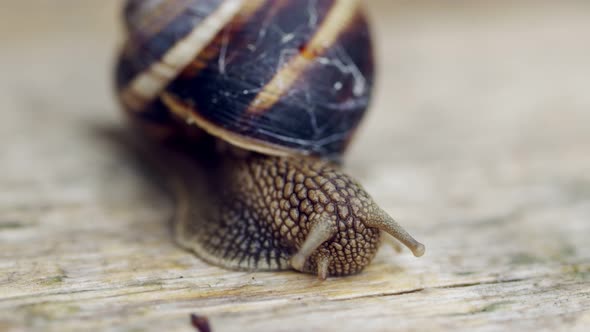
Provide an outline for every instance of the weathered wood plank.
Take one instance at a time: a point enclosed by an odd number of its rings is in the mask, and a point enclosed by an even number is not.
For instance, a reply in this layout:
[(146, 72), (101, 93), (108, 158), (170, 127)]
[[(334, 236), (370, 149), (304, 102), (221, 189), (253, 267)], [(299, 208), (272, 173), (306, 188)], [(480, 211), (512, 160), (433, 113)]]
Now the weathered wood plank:
[[(589, 55), (590, 3), (583, 1), (515, 1), (509, 2), (371, 1), (381, 62), (380, 83), (375, 104), (348, 157), (347, 169), (361, 180), (372, 195), (427, 247), (427, 254), (419, 259), (384, 246), (373, 264), (361, 275), (322, 282), (298, 273), (255, 273), (231, 272), (205, 264), (172, 244), (169, 222), (173, 204), (148, 171), (121, 143), (119, 133), (125, 129), (108, 86), (113, 49), (117, 34), (115, 18), (118, 1), (87, 3), (65, 0), (56, 3), (7, 1), (0, 15), (0, 39), (9, 41), (0, 54), (3, 74), (0, 79), (0, 236), (0, 331), (7, 330), (167, 330), (190, 331), (189, 312), (208, 316), (216, 331), (446, 330), (583, 330), (590, 325), (590, 133)], [(32, 23), (22, 27), (20, 20), (28, 14)]]

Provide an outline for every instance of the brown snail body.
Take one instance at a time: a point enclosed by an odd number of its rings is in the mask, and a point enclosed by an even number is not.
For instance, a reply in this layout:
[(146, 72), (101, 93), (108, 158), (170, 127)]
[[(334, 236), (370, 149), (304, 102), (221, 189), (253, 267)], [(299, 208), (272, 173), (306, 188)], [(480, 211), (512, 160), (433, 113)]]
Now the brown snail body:
[(125, 9), (128, 36), (117, 66), (117, 91), (124, 108), (138, 124), (161, 138), (182, 137), (193, 159), (198, 159), (194, 136), (203, 131), (226, 144), (224, 151), (200, 157), (208, 160), (207, 175), (184, 180), (175, 232), (177, 241), (210, 263), (226, 267), (253, 270), (276, 270), (293, 268), (300, 271), (319, 274), (320, 278), (357, 273), (370, 263), (378, 248), (381, 230), (393, 235), (420, 257), (425, 247), (417, 242), (376, 205), (359, 184), (341, 171), (336, 162), (345, 150), (369, 103), (373, 78), (372, 48), (367, 22), (357, 0), (253, 0), (128, 0)]

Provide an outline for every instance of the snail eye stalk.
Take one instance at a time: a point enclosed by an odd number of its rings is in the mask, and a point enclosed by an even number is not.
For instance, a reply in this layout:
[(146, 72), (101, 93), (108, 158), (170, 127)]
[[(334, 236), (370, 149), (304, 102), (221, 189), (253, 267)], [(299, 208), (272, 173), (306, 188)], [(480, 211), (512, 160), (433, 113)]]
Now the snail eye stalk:
[(390, 216), (378, 206), (373, 206), (373, 216), (364, 222), (365, 226), (377, 228), (389, 234), (398, 240), (411, 250), (415, 257), (421, 257), (425, 252), (425, 246), (416, 240), (402, 227)]

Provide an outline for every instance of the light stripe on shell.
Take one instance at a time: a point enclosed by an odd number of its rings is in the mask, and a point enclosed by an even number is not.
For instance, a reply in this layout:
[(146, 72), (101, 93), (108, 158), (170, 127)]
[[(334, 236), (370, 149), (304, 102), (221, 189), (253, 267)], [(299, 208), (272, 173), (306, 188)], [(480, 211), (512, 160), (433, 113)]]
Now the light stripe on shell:
[[(140, 111), (155, 99), (156, 99), (161, 92), (177, 75), (181, 71), (205, 48), (226, 25), (241, 9), (246, 0), (225, 0), (216, 11), (210, 14), (201, 24), (197, 26), (183, 39), (176, 43), (163, 57), (159, 62), (154, 63), (146, 70), (133, 79), (131, 83), (121, 92), (120, 97), (126, 107), (132, 111)], [(262, 3), (262, 1), (250, 1), (248, 6), (252, 6), (252, 2)]]
[(259, 93), (249, 106), (247, 110), (248, 113), (259, 114), (264, 112), (275, 104), (292, 86), (307, 68), (321, 55), (334, 44), (346, 26), (350, 23), (358, 9), (359, 4), (357, 0), (336, 0), (328, 15), (308, 44), (304, 46), (297, 56), (292, 59), (279, 70), (273, 78)]
[(306, 152), (278, 145), (237, 134), (211, 123), (194, 111), (173, 95), (164, 92), (161, 97), (163, 101), (170, 109), (170, 111), (186, 121), (187, 124), (196, 124), (207, 133), (216, 137), (219, 137), (235, 146), (242, 148), (246, 150), (255, 151), (266, 155), (287, 156), (293, 154), (306, 154)]

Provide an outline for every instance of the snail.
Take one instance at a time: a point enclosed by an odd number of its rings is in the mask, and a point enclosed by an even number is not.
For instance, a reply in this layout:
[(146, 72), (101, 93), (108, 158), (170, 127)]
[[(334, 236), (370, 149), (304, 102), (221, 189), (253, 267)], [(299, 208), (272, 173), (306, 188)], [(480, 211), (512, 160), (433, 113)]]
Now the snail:
[(317, 275), (321, 279), (358, 273), (372, 261), (380, 244), (381, 231), (388, 233), (408, 247), (417, 258), (426, 250), (372, 200), (363, 188), (340, 168), (341, 158), (368, 106), (372, 91), (374, 70), (372, 44), (367, 20), (359, 1), (352, 0), (128, 0), (124, 7), (126, 38), (116, 65), (116, 92), (126, 114), (150, 135), (163, 140), (182, 140), (188, 160), (207, 165), (200, 168), (201, 176), (176, 166), (167, 158), (161, 160), (178, 173), (184, 173), (179, 196), (181, 202), (174, 228), (176, 242), (207, 262), (230, 269), (265, 271), (292, 269)]

